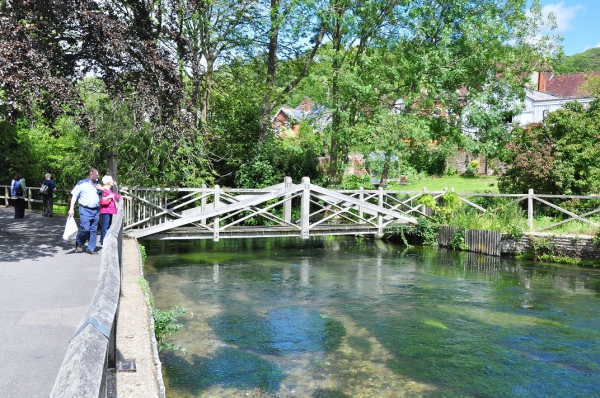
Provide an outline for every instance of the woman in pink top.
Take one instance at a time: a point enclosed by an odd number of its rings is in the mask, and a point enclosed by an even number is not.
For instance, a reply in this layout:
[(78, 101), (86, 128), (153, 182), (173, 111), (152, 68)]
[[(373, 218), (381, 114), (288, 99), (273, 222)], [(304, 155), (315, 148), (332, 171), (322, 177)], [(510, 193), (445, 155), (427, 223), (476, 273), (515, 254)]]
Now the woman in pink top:
[(110, 189), (116, 184), (111, 175), (107, 175), (102, 178), (103, 187), (102, 192), (102, 197), (100, 201), (100, 212), (102, 224), (101, 231), (100, 244), (103, 245), (104, 238), (111, 224), (113, 214), (117, 214), (116, 201), (122, 198), (131, 199), (129, 196), (116, 194)]

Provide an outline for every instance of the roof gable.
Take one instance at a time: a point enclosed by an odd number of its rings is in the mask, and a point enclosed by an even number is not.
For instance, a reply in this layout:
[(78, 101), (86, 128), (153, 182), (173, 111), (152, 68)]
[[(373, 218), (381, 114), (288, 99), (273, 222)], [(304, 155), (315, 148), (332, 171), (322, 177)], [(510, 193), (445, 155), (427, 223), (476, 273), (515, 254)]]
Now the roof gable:
[(546, 83), (546, 93), (557, 95), (566, 98), (580, 98), (586, 96), (579, 91), (586, 78), (590, 75), (600, 76), (600, 72), (579, 72), (581, 73), (576, 73), (564, 75), (554, 75), (549, 78)]

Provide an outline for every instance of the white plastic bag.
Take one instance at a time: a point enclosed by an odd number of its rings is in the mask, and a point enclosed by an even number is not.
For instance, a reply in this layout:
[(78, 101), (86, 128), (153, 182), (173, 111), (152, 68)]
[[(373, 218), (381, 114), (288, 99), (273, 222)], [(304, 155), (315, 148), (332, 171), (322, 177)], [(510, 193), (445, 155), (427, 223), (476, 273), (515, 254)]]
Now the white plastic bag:
[(75, 217), (69, 216), (67, 220), (67, 221), (63, 235), (63, 239), (66, 240), (71, 240), (75, 239), (78, 231), (78, 228), (74, 218)]

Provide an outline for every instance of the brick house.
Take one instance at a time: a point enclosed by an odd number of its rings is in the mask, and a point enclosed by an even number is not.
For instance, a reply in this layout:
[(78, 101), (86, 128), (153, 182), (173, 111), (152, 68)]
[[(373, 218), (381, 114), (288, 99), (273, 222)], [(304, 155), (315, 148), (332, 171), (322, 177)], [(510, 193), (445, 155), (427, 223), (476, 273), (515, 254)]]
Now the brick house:
[(326, 108), (320, 105), (314, 104), (309, 97), (305, 97), (300, 105), (294, 108), (285, 105), (279, 108), (275, 115), (271, 120), (271, 126), (276, 135), (292, 137), (298, 137), (301, 121), (309, 120), (315, 130), (318, 131), (322, 130), (326, 125), (330, 123), (330, 115)]

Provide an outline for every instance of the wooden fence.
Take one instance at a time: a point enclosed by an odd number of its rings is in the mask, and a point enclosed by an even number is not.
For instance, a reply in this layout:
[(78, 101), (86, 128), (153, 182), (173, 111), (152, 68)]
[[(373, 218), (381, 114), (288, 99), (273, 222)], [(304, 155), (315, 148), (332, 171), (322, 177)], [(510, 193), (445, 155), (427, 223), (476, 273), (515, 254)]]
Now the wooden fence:
[[(27, 203), (27, 209), (32, 210), (34, 204), (38, 203), (41, 205), (43, 202), (42, 195), (39, 194), (39, 186), (27, 187), (25, 196), (24, 198)], [(54, 193), (54, 206), (64, 206), (68, 207), (70, 204), (70, 190), (56, 190)], [(0, 186), (0, 203), (3, 203), (5, 207), (12, 206), (13, 202), (11, 198), (10, 186)]]

